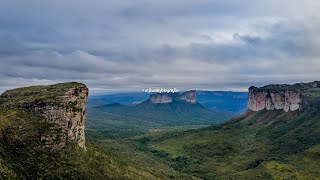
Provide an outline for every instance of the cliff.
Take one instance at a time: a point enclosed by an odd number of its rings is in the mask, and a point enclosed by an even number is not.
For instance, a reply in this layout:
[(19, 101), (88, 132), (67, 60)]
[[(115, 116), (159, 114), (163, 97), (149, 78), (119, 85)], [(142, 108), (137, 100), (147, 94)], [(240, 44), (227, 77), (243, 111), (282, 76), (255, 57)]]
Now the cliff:
[(173, 101), (174, 97), (175, 94), (171, 93), (156, 93), (158, 94), (154, 94), (150, 95), (149, 100), (149, 102), (154, 104), (161, 103), (171, 103)]
[(190, 90), (192, 91), (187, 91), (181, 94), (177, 93), (163, 93), (151, 94), (148, 100), (143, 103), (160, 104), (164, 104), (173, 102), (177, 101), (191, 103), (196, 103), (196, 91), (194, 90)]
[(184, 101), (190, 103), (196, 103), (196, 91), (194, 90), (190, 90), (192, 91), (188, 91), (177, 97), (176, 100)]
[[(28, 138), (30, 134), (35, 133), (32, 137), (37, 141), (40, 141), (43, 146), (54, 148), (60, 148), (65, 146), (69, 141), (76, 142), (80, 147), (85, 148), (85, 107), (88, 95), (88, 88), (83, 84), (73, 82), (71, 83), (65, 83), (47, 86), (35, 86), (10, 90), (3, 93), (0, 97), (0, 105), (2, 109), (11, 111), (15, 109), (32, 114), (40, 119), (37, 123), (35, 128), (31, 131), (37, 131), (28, 134), (21, 132), (26, 130), (29, 126), (22, 128), (11, 127), (3, 128), (3, 132), (8, 131), (16, 131), (18, 135), (26, 134)], [(2, 133), (6, 140), (7, 141), (17, 142), (20, 141), (19, 137), (10, 136), (10, 134)], [(39, 129), (40, 126), (44, 126), (44, 123), (48, 125), (47, 130)], [(25, 121), (29, 121), (27, 118)]]
[(274, 84), (276, 85), (269, 85), (262, 87), (258, 88), (253, 86), (249, 88), (248, 101), (248, 109), (254, 111), (258, 111), (266, 109), (267, 110), (283, 110), (286, 112), (300, 110), (298, 111), (302, 111), (307, 109), (316, 108), (318, 102), (320, 97), (320, 84), (319, 80), (314, 82), (306, 83), (299, 83), (291, 85), (286, 84), (282, 85)]

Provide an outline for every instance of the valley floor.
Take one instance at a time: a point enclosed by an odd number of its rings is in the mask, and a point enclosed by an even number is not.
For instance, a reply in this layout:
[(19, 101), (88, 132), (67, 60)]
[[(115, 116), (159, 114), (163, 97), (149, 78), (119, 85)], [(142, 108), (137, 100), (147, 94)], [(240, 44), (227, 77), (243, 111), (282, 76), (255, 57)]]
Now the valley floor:
[(196, 129), (154, 130), (136, 136), (121, 138), (114, 137), (109, 139), (105, 131), (106, 139), (102, 136), (97, 137), (98, 132), (87, 131), (90, 138), (91, 136), (93, 141), (99, 144), (107, 151), (113, 154), (117, 154), (119, 160), (131, 166), (155, 179), (167, 179), (171, 178), (178, 179), (228, 179), (232, 178), (241, 179), (316, 179), (320, 177), (320, 116), (319, 112), (309, 113), (292, 112), (286, 113), (279, 111), (262, 111), (260, 112), (248, 112), (224, 124)]

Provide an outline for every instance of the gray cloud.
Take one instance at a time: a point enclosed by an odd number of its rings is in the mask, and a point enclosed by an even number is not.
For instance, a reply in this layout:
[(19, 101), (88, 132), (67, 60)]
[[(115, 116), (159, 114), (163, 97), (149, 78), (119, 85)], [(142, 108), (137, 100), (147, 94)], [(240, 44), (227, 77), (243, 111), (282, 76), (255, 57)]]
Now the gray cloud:
[(90, 88), (109, 91), (120, 90), (137, 90), (148, 87), (176, 87), (180, 89), (223, 89), (234, 90), (245, 89), (251, 85), (261, 85), (269, 83), (289, 83), (293, 82), (319, 80), (320, 76), (319, 43), (320, 18), (317, 12), (320, 2), (309, 0), (303, 2), (296, 0), (284, 0), (280, 2), (274, 0), (262, 1), (244, 0), (238, 1), (224, 0), (196, 0), (152, 1), (144, 0), (132, 1), (126, 0), (119, 2), (94, 0), (89, 2), (84, 0), (72, 1), (57, 1), (31, 0), (27, 2), (13, 0), (0, 2), (0, 91), (14, 87), (38, 84), (48, 84), (67, 81), (79, 81), (88, 84)]

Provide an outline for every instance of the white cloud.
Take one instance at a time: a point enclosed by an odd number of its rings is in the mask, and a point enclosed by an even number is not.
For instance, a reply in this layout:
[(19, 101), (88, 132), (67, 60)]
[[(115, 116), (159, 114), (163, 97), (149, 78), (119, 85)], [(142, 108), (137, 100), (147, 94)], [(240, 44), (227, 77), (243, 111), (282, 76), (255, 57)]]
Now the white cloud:
[(68, 81), (80, 81), (89, 85), (92, 89), (121, 90), (132, 90), (150, 87), (176, 87), (180, 89), (243, 89), (251, 85), (260, 85), (273, 83), (320, 80), (320, 76), (318, 47), (320, 46), (319, 32), (320, 26), (320, 16), (317, 12), (320, 7), (320, 2), (313, 0), (302, 1), (298, 0), (264, 0), (260, 1), (248, 0), (233, 1), (229, 0), (195, 0), (151, 1), (147, 0), (129, 1), (108, 1), (94, 0), (89, 2), (84, 0), (72, 1), (62, 1), (36, 0), (24, 1), (13, 0), (9, 1), (0, 1), (0, 81), (2, 89), (35, 84), (44, 84)]

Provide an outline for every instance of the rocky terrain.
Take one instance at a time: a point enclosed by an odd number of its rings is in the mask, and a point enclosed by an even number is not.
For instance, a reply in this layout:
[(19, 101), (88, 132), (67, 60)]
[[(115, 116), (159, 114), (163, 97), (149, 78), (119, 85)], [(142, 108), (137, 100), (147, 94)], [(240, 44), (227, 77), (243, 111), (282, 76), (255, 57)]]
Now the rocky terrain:
[[(189, 91), (182, 94), (159, 94), (151, 95), (150, 99), (144, 103), (134, 106), (126, 106), (119, 104), (112, 104), (88, 107), (87, 142), (84, 138), (85, 105), (87, 100), (88, 90), (85, 85), (78, 83), (66, 83), (49, 86), (36, 86), (11, 90), (4, 93), (0, 96), (0, 179), (315, 179), (319, 177), (320, 127), (320, 89), (319, 82), (288, 85), (269, 85), (259, 88), (253, 87), (249, 88), (249, 110), (227, 122), (223, 113), (207, 109), (197, 102), (195, 91)], [(216, 125), (204, 127), (212, 124)]]
[(249, 90), (249, 110), (241, 114), (222, 124), (188, 131), (169, 133), (158, 136), (148, 136), (149, 140), (147, 143), (152, 152), (161, 153), (161, 158), (173, 167), (201, 179), (319, 179), (320, 172), (319, 167), (320, 153), (320, 115), (319, 111), (320, 103), (320, 82), (313, 82), (311, 83), (300, 83), (292, 85), (268, 85), (260, 88), (252, 87)]
[(145, 102), (145, 103), (160, 104), (170, 103), (176, 101), (178, 101), (190, 103), (196, 103), (196, 91), (194, 90), (190, 90), (192, 91), (187, 91), (181, 94), (177, 93), (159, 93), (150, 95), (149, 99), (146, 101)]
[(190, 90), (192, 91), (188, 91), (182, 94), (175, 99), (177, 100), (184, 101), (190, 103), (194, 103), (198, 102), (196, 100), (196, 91), (194, 90)]
[[(84, 84), (72, 82), (46, 86), (35, 86), (15, 89), (7, 91), (0, 96), (0, 179), (159, 179), (147, 172), (141, 167), (136, 168), (136, 164), (130, 166), (126, 160), (119, 160), (119, 152), (107, 151), (96, 143), (92, 143), (92, 137), (85, 140), (85, 107), (88, 95), (88, 89)], [(168, 177), (174, 172), (172, 170), (165, 175)], [(181, 173), (175, 172), (178, 176)]]
[(175, 94), (169, 93), (160, 93), (156, 94), (150, 95), (150, 98), (148, 99), (150, 103), (156, 104), (159, 103), (171, 103), (173, 101), (174, 97)]
[(319, 97), (317, 95), (320, 91), (320, 82), (316, 81), (315, 82), (305, 83), (299, 83), (292, 85), (269, 85), (259, 88), (253, 86), (249, 88), (248, 105), (248, 109), (254, 111), (258, 111), (266, 109), (267, 110), (283, 110), (286, 112), (299, 110), (300, 111), (307, 109), (313, 108), (317, 108), (315, 103)]
[[(81, 147), (85, 148), (85, 107), (88, 95), (88, 89), (84, 84), (76, 83), (65, 83), (63, 84), (59, 84), (48, 86), (37, 86), (15, 89), (4, 92), (0, 97), (0, 106), (5, 109), (19, 109), (23, 111), (33, 113), (50, 125), (47, 131), (42, 132), (39, 136), (41, 144), (53, 148), (60, 148), (65, 146), (68, 141), (74, 141)], [(10, 138), (14, 139), (16, 138), (12, 137)]]

